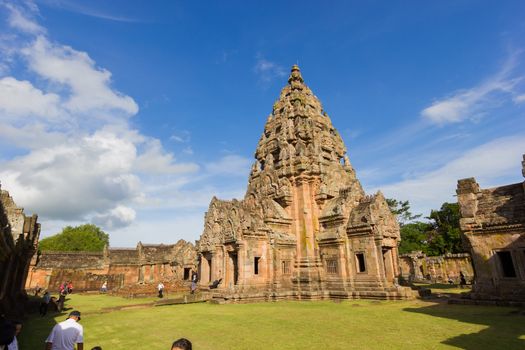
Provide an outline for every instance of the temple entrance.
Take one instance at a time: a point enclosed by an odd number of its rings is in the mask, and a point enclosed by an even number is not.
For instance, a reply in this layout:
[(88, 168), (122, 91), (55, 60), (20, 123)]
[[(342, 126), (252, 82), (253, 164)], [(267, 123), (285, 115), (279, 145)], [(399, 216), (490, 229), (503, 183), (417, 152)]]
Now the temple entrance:
[(384, 264), (386, 281), (387, 279), (388, 283), (393, 281), (395, 276), (394, 273), (394, 263), (392, 257), (392, 248), (387, 247), (383, 247), (382, 252)]
[(228, 263), (227, 274), (226, 278), (227, 278), (226, 282), (228, 286), (233, 285), (237, 285), (238, 281), (238, 257), (237, 252), (228, 252)]

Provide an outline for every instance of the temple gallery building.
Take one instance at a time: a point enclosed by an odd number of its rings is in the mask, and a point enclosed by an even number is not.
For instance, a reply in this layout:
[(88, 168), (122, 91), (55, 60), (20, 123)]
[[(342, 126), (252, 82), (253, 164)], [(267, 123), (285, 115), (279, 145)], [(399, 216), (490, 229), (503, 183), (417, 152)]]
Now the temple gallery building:
[(344, 143), (318, 99), (303, 81), (299, 67), (294, 64), (287, 84), (283, 89), (268, 118), (255, 152), (255, 161), (252, 167), (244, 199), (227, 201), (213, 198), (206, 214), (204, 230), (197, 244), (201, 285), (205, 286), (215, 280), (222, 279), (213, 297), (234, 301), (293, 299), (362, 298), (403, 299), (412, 297), (412, 290), (397, 285), (396, 278), (399, 273), (398, 259), (399, 227), (381, 192), (371, 195), (365, 194), (347, 155)]

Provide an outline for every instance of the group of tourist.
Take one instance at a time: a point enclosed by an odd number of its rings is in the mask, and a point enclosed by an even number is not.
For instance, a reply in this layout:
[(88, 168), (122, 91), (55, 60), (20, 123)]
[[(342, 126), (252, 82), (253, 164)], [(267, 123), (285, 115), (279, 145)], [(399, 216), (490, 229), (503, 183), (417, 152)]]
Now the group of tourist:
[[(81, 313), (77, 310), (70, 312), (66, 320), (55, 325), (48, 336), (45, 341), (45, 350), (75, 350), (75, 345), (77, 350), (84, 350), (83, 327), (80, 323), (81, 317)], [(22, 329), (22, 322), (14, 320), (8, 320), (4, 317), (0, 315), (0, 350), (19, 350), (17, 338)], [(172, 343), (171, 350), (192, 350), (192, 343), (187, 339), (181, 338)], [(101, 346), (95, 346), (90, 350), (102, 350)]]
[[(72, 311), (66, 320), (54, 326), (51, 332), (44, 343), (46, 343), (45, 350), (74, 350), (76, 345), (78, 350), (83, 350), (83, 326), (79, 324), (81, 317), (81, 313), (78, 311)], [(192, 345), (190, 341), (184, 338), (182, 338), (175, 341), (172, 345), (171, 350), (192, 350)], [(101, 346), (96, 346), (90, 350), (102, 350)]]

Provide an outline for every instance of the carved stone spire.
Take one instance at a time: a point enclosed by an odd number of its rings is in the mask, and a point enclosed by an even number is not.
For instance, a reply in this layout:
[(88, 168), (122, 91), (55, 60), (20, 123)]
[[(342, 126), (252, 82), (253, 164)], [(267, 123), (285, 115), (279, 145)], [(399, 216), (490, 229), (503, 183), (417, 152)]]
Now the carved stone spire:
[(297, 65), (293, 65), (288, 79), (288, 83), (282, 90), (278, 101), (274, 103), (272, 113), (268, 118), (262, 135), (258, 144), (255, 156), (263, 172), (273, 168), (282, 174), (287, 173), (297, 175), (302, 173), (320, 175), (324, 177), (335, 168), (343, 170), (355, 180), (354, 172), (347, 155), (345, 146), (339, 134), (332, 124), (321, 103), (304, 82), (300, 69)]

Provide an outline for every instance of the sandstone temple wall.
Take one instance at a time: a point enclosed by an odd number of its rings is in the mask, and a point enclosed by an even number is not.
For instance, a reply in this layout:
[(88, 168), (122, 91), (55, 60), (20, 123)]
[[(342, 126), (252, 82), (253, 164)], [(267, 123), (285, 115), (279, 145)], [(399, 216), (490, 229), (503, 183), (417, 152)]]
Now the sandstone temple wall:
[(468, 253), (452, 254), (448, 254), (440, 256), (427, 256), (420, 252), (414, 252), (407, 254), (400, 255), (400, 267), (401, 275), (405, 281), (413, 282), (447, 283), (452, 280), (455, 284), (459, 284), (460, 280), (461, 271), (465, 277), (467, 282), (472, 282), (474, 278), (474, 273), (471, 258)]
[(108, 289), (116, 289), (142, 283), (154, 283), (172, 281), (181, 281), (189, 279), (191, 269), (196, 270), (196, 253), (193, 244), (181, 240), (175, 244), (169, 245), (160, 244), (156, 245), (146, 245), (139, 242), (136, 248), (122, 248), (106, 249), (102, 252), (44, 252), (33, 258), (26, 284), (26, 289), (33, 289), (37, 286), (54, 291), (58, 290), (61, 283), (68, 281), (72, 281), (75, 291), (82, 291), (99, 290), (104, 281), (108, 282)]
[[(467, 246), (471, 253), (475, 274), (475, 282), (471, 297), (477, 299), (514, 300), (525, 301), (525, 182), (516, 183), (482, 190), (474, 178), (458, 180), (457, 194), (461, 212), (460, 226)], [(525, 154), (522, 163), (522, 173), (525, 178)]]
[(24, 312), (24, 305), (27, 298), (24, 287), (31, 259), (35, 252), (39, 237), (40, 231), (40, 225), (37, 221), (37, 214), (29, 217), (25, 215), (23, 209), (17, 206), (8, 192), (0, 189), (0, 314), (19, 316)]

